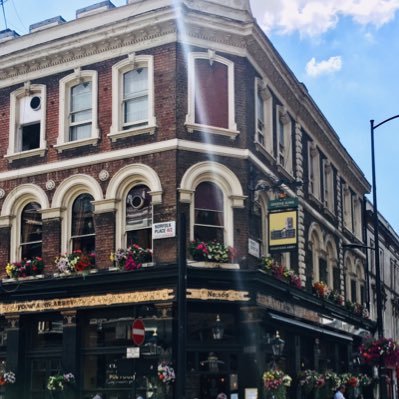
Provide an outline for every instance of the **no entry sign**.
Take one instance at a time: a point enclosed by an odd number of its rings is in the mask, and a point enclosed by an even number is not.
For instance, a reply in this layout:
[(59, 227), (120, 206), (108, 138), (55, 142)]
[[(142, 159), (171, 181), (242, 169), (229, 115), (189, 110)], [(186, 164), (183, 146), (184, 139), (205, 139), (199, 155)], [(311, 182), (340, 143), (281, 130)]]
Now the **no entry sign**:
[(143, 344), (145, 339), (145, 329), (144, 322), (140, 319), (135, 319), (132, 325), (132, 339), (134, 343), (135, 344), (139, 346)]

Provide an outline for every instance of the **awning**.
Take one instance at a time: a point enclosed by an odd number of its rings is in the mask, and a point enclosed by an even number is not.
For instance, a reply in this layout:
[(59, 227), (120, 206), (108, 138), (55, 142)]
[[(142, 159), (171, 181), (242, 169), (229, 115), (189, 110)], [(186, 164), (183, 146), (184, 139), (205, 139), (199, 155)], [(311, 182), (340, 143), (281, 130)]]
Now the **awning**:
[(269, 312), (270, 317), (274, 320), (293, 325), (315, 332), (320, 332), (320, 333), (332, 336), (349, 341), (353, 341), (353, 338), (347, 335), (342, 334), (314, 325), (310, 324), (297, 320), (275, 314), (271, 312)]

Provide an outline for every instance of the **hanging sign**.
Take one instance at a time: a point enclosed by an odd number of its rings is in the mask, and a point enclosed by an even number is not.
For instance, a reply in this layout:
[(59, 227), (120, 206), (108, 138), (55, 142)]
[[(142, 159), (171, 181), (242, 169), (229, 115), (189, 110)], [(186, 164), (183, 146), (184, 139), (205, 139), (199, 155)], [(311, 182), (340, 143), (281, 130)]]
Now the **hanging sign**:
[(282, 210), (275, 212), (270, 212), (268, 216), (269, 218), (269, 252), (284, 252), (293, 250), (297, 248), (297, 210)]

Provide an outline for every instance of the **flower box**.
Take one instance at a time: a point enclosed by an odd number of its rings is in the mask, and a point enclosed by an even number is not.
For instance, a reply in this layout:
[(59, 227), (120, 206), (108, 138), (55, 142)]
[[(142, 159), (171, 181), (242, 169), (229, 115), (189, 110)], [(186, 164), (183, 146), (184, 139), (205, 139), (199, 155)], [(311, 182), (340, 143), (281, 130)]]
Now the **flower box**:
[(228, 263), (232, 261), (235, 256), (235, 252), (234, 248), (230, 247), (226, 247), (224, 244), (217, 241), (211, 241), (207, 242), (198, 240), (193, 240), (190, 244), (188, 249), (191, 256), (194, 261), (201, 262), (224, 263)]
[(187, 260), (187, 265), (191, 267), (206, 268), (212, 268), (225, 269), (236, 270), (240, 269), (240, 265), (237, 263), (220, 263), (208, 261), (197, 261)]
[(82, 272), (87, 273), (92, 271), (90, 270), (96, 270), (95, 259), (95, 253), (85, 253), (80, 250), (76, 250), (72, 252), (73, 253), (60, 255), (55, 261), (55, 264), (59, 272), (59, 275), (70, 275), (74, 273)]
[(17, 278), (19, 279), (29, 277), (33, 277), (39, 275), (41, 275), (45, 267), (42, 257), (35, 257), (31, 259), (22, 259), (21, 261), (17, 262), (8, 263), (6, 266), (6, 273), (9, 278)]
[(113, 253), (111, 253), (110, 258), (114, 265), (116, 267), (120, 270), (124, 270), (129, 271), (136, 270), (147, 265), (152, 263), (152, 250), (148, 248), (143, 248), (136, 244), (134, 244), (125, 249), (118, 249)]

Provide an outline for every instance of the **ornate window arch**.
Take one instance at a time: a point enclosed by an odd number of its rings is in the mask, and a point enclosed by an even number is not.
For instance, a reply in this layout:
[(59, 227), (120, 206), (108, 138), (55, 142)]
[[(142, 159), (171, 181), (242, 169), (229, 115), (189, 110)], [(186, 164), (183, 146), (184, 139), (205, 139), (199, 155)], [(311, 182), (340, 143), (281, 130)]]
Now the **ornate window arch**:
[(312, 223), (309, 230), (309, 245), (311, 253), (312, 260), (313, 276), (313, 282), (320, 281), (321, 277), (320, 270), (320, 259), (323, 252), (323, 246), (322, 233), (320, 227), (317, 223)]
[(205, 161), (192, 166), (184, 173), (179, 190), (180, 194), (180, 202), (190, 203), (190, 238), (194, 239), (195, 202), (195, 191), (200, 184), (204, 182), (210, 182), (214, 184), (220, 189), (223, 194), (224, 230), (224, 243), (232, 247), (234, 243), (233, 232), (233, 208), (244, 208), (244, 198), (241, 184), (236, 175), (224, 165), (210, 161)]
[[(52, 208), (58, 210), (61, 217), (61, 253), (72, 251), (74, 238), (73, 240), (72, 226), (75, 201), (81, 196), (91, 196), (94, 202), (103, 200), (103, 196), (101, 188), (97, 181), (93, 177), (82, 174), (77, 174), (66, 179), (60, 184), (54, 194), (52, 204)], [(96, 231), (92, 230), (92, 232), (87, 234), (94, 235)], [(86, 234), (80, 234), (79, 232), (78, 236), (86, 236)], [(86, 214), (87, 220), (89, 220), (90, 216)], [(83, 209), (87, 210), (84, 205)], [(83, 202), (87, 204), (87, 200)]]
[[(9, 193), (4, 202), (1, 213), (0, 225), (5, 226), (10, 226), (10, 261), (12, 262), (20, 260), (22, 255), (22, 245), (32, 243), (29, 238), (25, 239), (22, 237), (24, 210), (29, 209), (31, 204), (35, 209), (35, 214), (32, 220), (40, 230), (40, 236), (41, 236), (41, 225), (42, 221), (41, 214), (39, 218), (39, 210), (47, 209), (49, 206), (48, 198), (44, 191), (39, 187), (33, 184), (24, 184), (17, 187)], [(41, 237), (39, 239), (37, 235), (34, 240), (38, 243), (41, 242)]]
[(325, 248), (326, 246), (327, 266), (327, 279), (326, 283), (327, 283), (329, 287), (335, 290), (340, 291), (340, 277), (338, 261), (338, 257), (336, 244), (334, 240), (330, 235), (326, 239), (326, 243)]
[[(122, 167), (112, 178), (109, 184), (106, 194), (106, 201), (110, 201), (116, 211), (115, 230), (116, 228), (115, 241), (116, 248), (121, 248), (125, 247), (129, 244), (128, 240), (130, 235), (138, 234), (142, 236), (142, 240), (146, 241), (151, 240), (152, 216), (152, 206), (162, 202), (162, 186), (158, 175), (153, 169), (146, 165), (142, 164), (135, 164)], [(130, 219), (128, 213), (130, 199), (135, 203), (131, 205)], [(141, 244), (147, 246), (146, 242)], [(129, 199), (129, 195), (133, 196)]]

